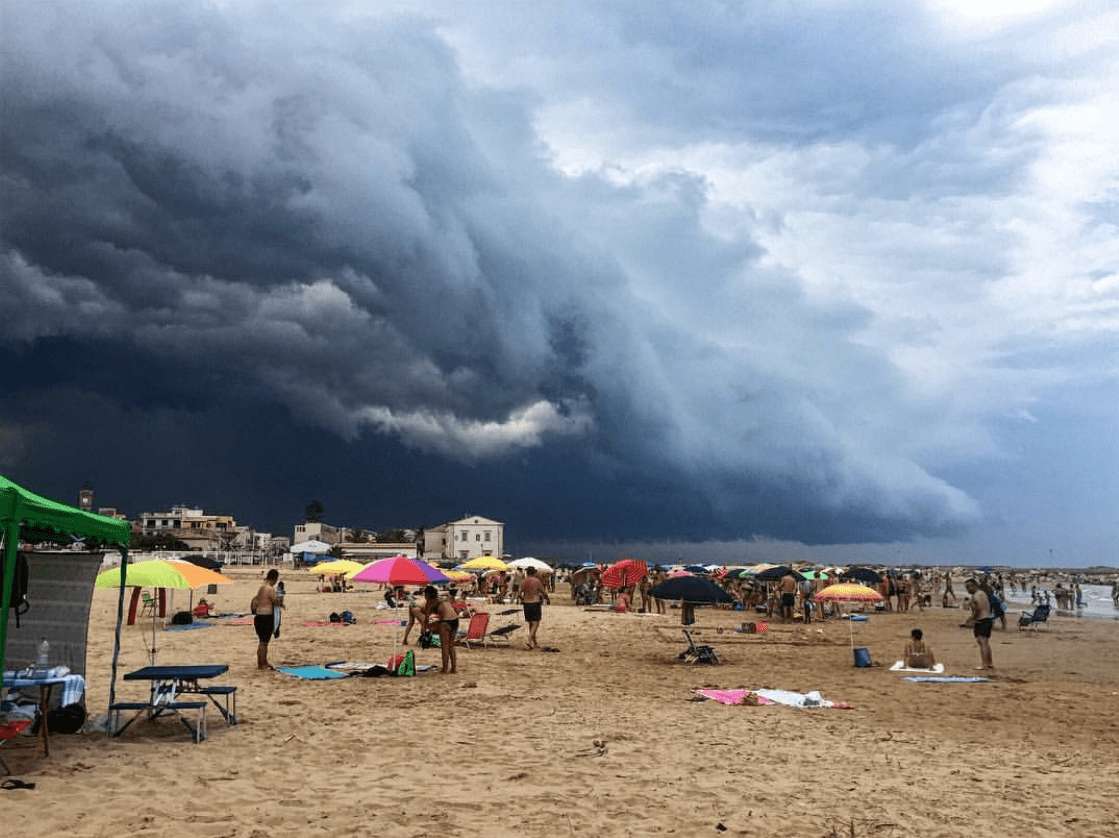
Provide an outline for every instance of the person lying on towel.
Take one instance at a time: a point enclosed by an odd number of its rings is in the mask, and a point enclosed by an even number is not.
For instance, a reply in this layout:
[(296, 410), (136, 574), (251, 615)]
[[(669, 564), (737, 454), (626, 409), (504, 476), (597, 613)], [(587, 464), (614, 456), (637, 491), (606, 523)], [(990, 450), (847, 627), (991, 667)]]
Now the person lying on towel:
[(923, 631), (919, 628), (914, 628), (911, 632), (911, 640), (906, 644), (903, 658), (906, 667), (915, 669), (922, 668), (932, 668), (936, 663), (933, 651), (923, 640)]

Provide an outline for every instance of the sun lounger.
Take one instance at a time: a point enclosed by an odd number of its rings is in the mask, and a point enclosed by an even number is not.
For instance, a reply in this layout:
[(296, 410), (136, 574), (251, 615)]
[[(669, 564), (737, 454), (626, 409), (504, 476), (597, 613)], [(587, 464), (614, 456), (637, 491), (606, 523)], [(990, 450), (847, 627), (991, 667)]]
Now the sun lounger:
[(679, 654), (677, 660), (684, 662), (702, 664), (719, 664), (720, 662), (714, 648), (708, 645), (696, 645), (690, 632), (684, 628), (683, 633), (688, 643), (688, 648)]

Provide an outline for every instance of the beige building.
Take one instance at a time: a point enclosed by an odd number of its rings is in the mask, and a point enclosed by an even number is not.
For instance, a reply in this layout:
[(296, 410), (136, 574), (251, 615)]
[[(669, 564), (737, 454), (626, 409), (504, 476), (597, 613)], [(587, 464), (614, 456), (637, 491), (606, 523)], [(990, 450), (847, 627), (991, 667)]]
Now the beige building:
[(383, 558), (389, 558), (401, 555), (411, 558), (419, 558), (417, 546), (414, 542), (400, 543), (370, 542), (363, 542), (359, 543), (341, 543), (341, 558), (362, 562), (371, 562)]
[(337, 527), (321, 522), (304, 522), (295, 525), (291, 544), (298, 544), (312, 540), (316, 540), (332, 545), (342, 543), (345, 527)]
[(460, 519), (424, 530), (423, 552), (425, 558), (440, 558), (449, 560), (464, 561), (481, 556), (501, 556), (504, 552), (503, 523), (489, 518), (468, 515)]

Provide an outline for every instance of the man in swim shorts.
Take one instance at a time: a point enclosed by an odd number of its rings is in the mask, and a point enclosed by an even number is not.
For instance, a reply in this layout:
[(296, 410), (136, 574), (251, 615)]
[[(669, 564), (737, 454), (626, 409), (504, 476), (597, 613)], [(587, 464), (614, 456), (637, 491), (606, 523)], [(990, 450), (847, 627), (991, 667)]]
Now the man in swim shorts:
[(276, 610), (283, 607), (282, 598), (276, 593), (276, 585), (279, 579), (279, 571), (273, 567), (267, 573), (264, 584), (261, 585), (251, 604), (251, 609), (254, 615), (254, 628), (258, 638), (257, 667), (261, 670), (274, 668), (268, 663), (268, 646), (275, 629)]
[(781, 614), (783, 622), (789, 622), (793, 620), (796, 601), (796, 597), (797, 583), (795, 577), (790, 572), (781, 578), (778, 587), (781, 599)]
[(542, 607), (544, 602), (550, 603), (550, 598), (542, 581), (539, 577), (535, 567), (527, 567), (526, 576), (521, 586), (520, 597), (523, 607), (524, 617), (529, 629), (528, 649), (533, 649), (537, 648), (537, 633), (542, 617)]
[(994, 670), (990, 642), (990, 638), (994, 620), (989, 599), (987, 595), (979, 586), (975, 578), (970, 578), (965, 583), (965, 587), (971, 598), (970, 605), (973, 623), (973, 632), (981, 653), (981, 666), (976, 668), (982, 670)]

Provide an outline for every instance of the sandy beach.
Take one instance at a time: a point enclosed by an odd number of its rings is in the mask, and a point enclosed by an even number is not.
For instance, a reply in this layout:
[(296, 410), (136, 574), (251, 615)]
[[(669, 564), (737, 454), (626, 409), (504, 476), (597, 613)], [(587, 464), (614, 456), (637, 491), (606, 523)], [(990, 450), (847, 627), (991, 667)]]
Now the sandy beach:
[[(23, 745), (7, 752), (16, 777), (37, 783), (36, 791), (3, 792), (0, 803), (6, 833), (87, 836), (131, 834), (260, 837), (282, 835), (484, 836), (542, 835), (958, 836), (968, 834), (1113, 836), (1119, 832), (1114, 775), (1119, 762), (1119, 657), (1114, 654), (1119, 622), (1054, 618), (1048, 632), (994, 631), (995, 679), (985, 684), (918, 684), (886, 670), (918, 624), (950, 673), (972, 674), (978, 653), (958, 609), (875, 616), (856, 627), (857, 644), (869, 647), (880, 668), (853, 668), (846, 623), (781, 626), (754, 637), (732, 632), (744, 615), (702, 608), (698, 632), (724, 659), (718, 668), (676, 663), (682, 644), (675, 610), (664, 617), (585, 612), (570, 605), (563, 585), (545, 616), (541, 639), (559, 653), (530, 652), (517, 644), (507, 649), (459, 650), (459, 675), (310, 682), (256, 669), (251, 625), (159, 634), (159, 663), (229, 663), (227, 682), (238, 685), (241, 725), (230, 728), (211, 713), (209, 740), (195, 747), (173, 719), (136, 725), (117, 741), (99, 735), (55, 736), (49, 760)], [(394, 628), (375, 624), (380, 593), (317, 594), (311, 577), (287, 572), (288, 607), (281, 639), (272, 644), (274, 664), (387, 659)], [(695, 687), (817, 689), (827, 698), (852, 704), (851, 710), (737, 706), (692, 701)], [(96, 713), (106, 705), (116, 592), (98, 589), (94, 596), (88, 668), (90, 708)], [(258, 577), (234, 570), (238, 581), (214, 599), (227, 612), (246, 608)], [(146, 664), (142, 627), (124, 630), (122, 672)], [(346, 628), (301, 626), (346, 607), (361, 621)], [(439, 650), (417, 650), (419, 662), (439, 663)], [(139, 696), (143, 687), (125, 683), (122, 694)]]

